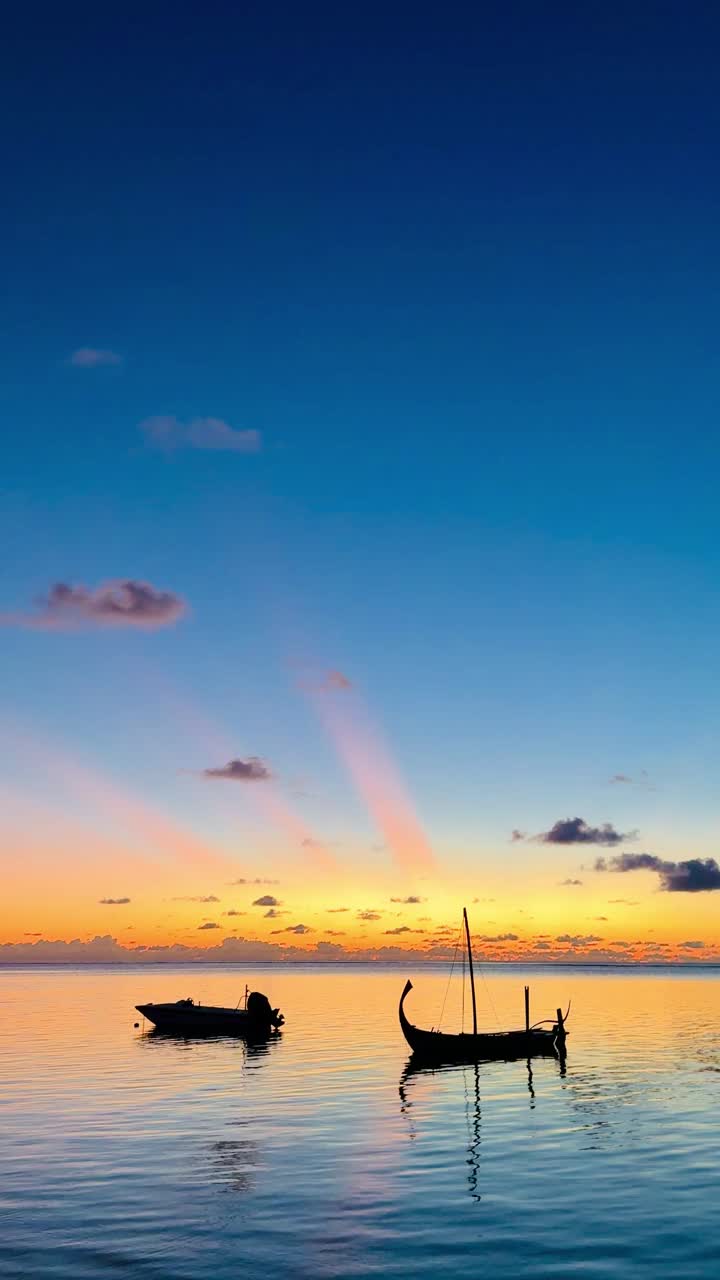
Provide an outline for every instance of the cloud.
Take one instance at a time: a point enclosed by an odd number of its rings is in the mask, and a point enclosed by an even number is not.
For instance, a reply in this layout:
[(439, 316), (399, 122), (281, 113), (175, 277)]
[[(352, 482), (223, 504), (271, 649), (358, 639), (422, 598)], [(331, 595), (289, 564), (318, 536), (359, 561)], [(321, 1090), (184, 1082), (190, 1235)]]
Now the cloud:
[(668, 892), (686, 892), (690, 893), (720, 890), (720, 867), (714, 858), (709, 858), (704, 860), (696, 858), (677, 862), (663, 859), (648, 853), (625, 853), (612, 857), (609, 861), (604, 858), (597, 858), (594, 870), (624, 873), (639, 870), (650, 870), (659, 874), (661, 890)]
[(623, 773), (618, 773), (614, 775), (608, 780), (611, 785), (625, 785), (632, 786), (653, 791), (657, 789), (652, 784), (647, 770), (641, 770), (640, 774), (635, 777), (630, 776)]
[(12, 625), (49, 630), (73, 629), (83, 625), (103, 627), (134, 627), (154, 630), (175, 623), (186, 611), (186, 605), (182, 598), (172, 592), (158, 590), (150, 584), (139, 580), (119, 579), (109, 581), (93, 589), (59, 582), (51, 586), (46, 597), (39, 600), (37, 613), (0, 613), (0, 625)]
[(682, 949), (695, 950), (705, 950), (705, 942), (697, 940), (682, 941), (679, 945)]
[(205, 896), (189, 896), (173, 897), (170, 901), (179, 902), (188, 902), (204, 904), (219, 903), (220, 899), (214, 895), (209, 895)]
[(394, 903), (408, 905), (416, 905), (421, 904), (427, 901), (427, 899), (419, 896), (412, 895), (405, 897), (391, 897), (389, 902)]
[(102, 349), (86, 347), (76, 349), (69, 358), (69, 363), (78, 368), (95, 368), (105, 366), (120, 366), (123, 362), (123, 357), (118, 353), (108, 349)]
[(267, 894), (260, 897), (252, 902), (252, 906), (273, 907), (277, 907), (282, 904), (272, 895)]
[(255, 782), (269, 780), (272, 776), (271, 772), (265, 763), (257, 757), (251, 756), (247, 760), (233, 759), (222, 767), (202, 769), (202, 776), (209, 779), (221, 779), (240, 782)]
[(371, 910), (357, 911), (357, 918), (364, 921), (375, 921), (381, 919), (381, 913)]
[(99, 900), (99, 905), (128, 905), (132, 900), (128, 897), (112, 898), (108, 897)]
[(211, 930), (218, 929), (222, 926), (215, 922), (208, 921), (203, 923), (198, 926), (198, 930), (202, 931), (207, 930)]
[(333, 936), (346, 936), (346, 931), (330, 929), (323, 930), (326, 935)]
[(243, 916), (247, 914), (247, 912), (234, 909), (229, 909), (222, 914), (228, 917), (234, 917)]
[(585, 936), (564, 934), (556, 937), (555, 941), (559, 943), (567, 943), (576, 946), (582, 947), (603, 941), (602, 938), (595, 935), (587, 935)]
[(168, 451), (186, 448), (209, 451), (226, 451), (245, 454), (258, 452), (261, 447), (261, 434), (255, 429), (237, 430), (223, 420), (211, 417), (196, 418), (184, 423), (172, 415), (150, 417), (141, 423), (140, 428), (149, 446)]
[(413, 930), (408, 926), (404, 925), (383, 931), (385, 935), (396, 935), (413, 932)]
[(343, 913), (349, 911), (348, 907), (342, 906), (344, 907), (340, 907), (328, 908), (326, 909), (328, 913)]
[(327, 690), (346, 690), (353, 687), (352, 681), (339, 670), (328, 670), (325, 674), (322, 683), (320, 687)]
[(580, 886), (584, 883), (579, 879), (575, 879), (569, 878), (559, 883), (561, 887), (573, 887)]
[(614, 899), (608, 900), (608, 905), (625, 905), (631, 907), (639, 905), (639, 902), (636, 900), (630, 900), (622, 898)]
[(264, 913), (264, 918), (272, 918), (270, 919), (278, 918), (283, 915), (288, 914), (283, 911), (278, 911), (275, 907), (271, 907), (266, 911)]
[(304, 935), (314, 931), (313, 928), (301, 923), (293, 926), (288, 926), (283, 930), (278, 932), (289, 932), (298, 935)]
[[(322, 963), (341, 957), (347, 963), (401, 964), (405, 968), (409, 960), (419, 964), (451, 961), (454, 949), (454, 938), (448, 941), (423, 938), (414, 943), (407, 937), (359, 946), (335, 943), (331, 950), (285, 930), (277, 930), (283, 937), (262, 940), (235, 936), (198, 940), (192, 943), (122, 945), (111, 935), (99, 936), (84, 941), (77, 938), (70, 941), (41, 939), (0, 944), (0, 964), (84, 964), (149, 965), (192, 962), (212, 965)], [(510, 946), (496, 953), (498, 958), (551, 960), (566, 964), (604, 962), (630, 964), (650, 954), (648, 946), (628, 943), (609, 943), (601, 947), (594, 946), (581, 937), (577, 945), (549, 943), (547, 937), (539, 937), (529, 947)], [(720, 962), (720, 953), (717, 949), (681, 948), (658, 944), (651, 954), (667, 965), (681, 957), (689, 964), (714, 960)]]
[(599, 827), (592, 827), (582, 818), (576, 817), (559, 820), (548, 831), (539, 834), (533, 838), (539, 842), (564, 845), (577, 844), (591, 844), (613, 846), (635, 837), (635, 832), (623, 833), (617, 832), (611, 824), (606, 823)]
[(280, 883), (277, 879), (259, 878), (239, 878), (231, 882), (228, 882), (230, 886), (261, 885), (276, 885)]
[(518, 829), (513, 829), (510, 838), (511, 842), (515, 842), (522, 841), (526, 838), (527, 833)]
[(485, 943), (493, 943), (519, 940), (519, 936), (512, 933), (503, 933), (505, 934), (493, 935), (495, 936), (482, 935), (476, 940)]

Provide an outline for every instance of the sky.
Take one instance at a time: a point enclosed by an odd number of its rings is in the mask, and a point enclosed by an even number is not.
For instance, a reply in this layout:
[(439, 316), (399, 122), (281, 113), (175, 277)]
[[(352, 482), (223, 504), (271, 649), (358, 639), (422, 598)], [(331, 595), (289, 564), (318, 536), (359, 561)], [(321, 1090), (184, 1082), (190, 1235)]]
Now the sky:
[(207, 4), (202, 10), (158, 4), (34, 6), (5, 19), (0, 85), (4, 133), (0, 537), (0, 959), (442, 959), (452, 952), (466, 904), (481, 959), (720, 960), (717, 804), (719, 560), (717, 381), (718, 204), (716, 57), (720, 15), (709, 6), (484, 5)]

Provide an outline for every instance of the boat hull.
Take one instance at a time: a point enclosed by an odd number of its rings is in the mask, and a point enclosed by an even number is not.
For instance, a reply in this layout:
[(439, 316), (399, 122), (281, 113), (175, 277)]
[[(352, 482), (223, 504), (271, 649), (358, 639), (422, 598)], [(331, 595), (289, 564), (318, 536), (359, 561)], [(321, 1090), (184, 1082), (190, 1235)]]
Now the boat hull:
[(218, 1036), (262, 1037), (270, 1034), (281, 1024), (279, 1018), (261, 1018), (249, 1015), (246, 1010), (184, 1004), (149, 1004), (135, 1006), (137, 1011), (152, 1024), (159, 1032), (187, 1037)]
[(486, 1061), (504, 1061), (541, 1056), (563, 1058), (565, 1050), (565, 1033), (559, 1033), (555, 1026), (552, 1030), (536, 1029), (491, 1033), (469, 1034), (449, 1034), (421, 1029), (410, 1023), (404, 1012), (404, 999), (413, 985), (408, 981), (401, 997), (399, 1009), (399, 1019), (404, 1036), (415, 1057), (419, 1060), (435, 1063), (452, 1063)]

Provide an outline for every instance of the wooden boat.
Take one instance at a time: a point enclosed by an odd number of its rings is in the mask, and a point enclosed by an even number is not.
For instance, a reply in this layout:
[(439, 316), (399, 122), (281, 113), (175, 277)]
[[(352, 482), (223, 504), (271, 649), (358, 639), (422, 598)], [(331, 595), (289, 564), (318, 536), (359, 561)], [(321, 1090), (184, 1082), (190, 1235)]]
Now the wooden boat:
[(228, 1008), (200, 1004), (189, 998), (170, 1003), (151, 1003), (134, 1006), (160, 1032), (190, 1037), (230, 1035), (252, 1037), (268, 1035), (284, 1025), (284, 1018), (278, 1009), (272, 1009), (266, 996), (258, 992), (248, 993), (246, 988), (244, 1007)]
[(565, 1053), (566, 1031), (565, 1022), (567, 1017), (558, 1007), (555, 1021), (547, 1019), (530, 1026), (529, 999), (529, 988), (525, 986), (525, 1029), (500, 1032), (478, 1032), (473, 960), (467, 913), (463, 908), (463, 919), (466, 942), (472, 999), (473, 1033), (448, 1034), (435, 1029), (425, 1030), (410, 1024), (404, 1010), (405, 998), (413, 988), (410, 979), (406, 983), (399, 1002), (399, 1021), (406, 1040), (417, 1059), (433, 1063), (471, 1062), (483, 1060), (506, 1060), (539, 1056), (552, 1056), (563, 1059)]

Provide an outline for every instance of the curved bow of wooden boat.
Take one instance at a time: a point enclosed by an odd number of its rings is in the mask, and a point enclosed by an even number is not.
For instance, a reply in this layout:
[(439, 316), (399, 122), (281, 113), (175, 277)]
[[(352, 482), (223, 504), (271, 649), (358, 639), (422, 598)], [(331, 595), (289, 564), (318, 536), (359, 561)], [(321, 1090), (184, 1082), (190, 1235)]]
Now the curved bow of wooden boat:
[(474, 1034), (447, 1034), (434, 1029), (428, 1030), (417, 1027), (408, 1020), (404, 1008), (406, 997), (413, 987), (408, 979), (401, 995), (398, 1009), (401, 1028), (406, 1041), (414, 1054), (423, 1059), (435, 1062), (468, 1062), (484, 1060), (506, 1060), (544, 1056), (564, 1057), (565, 1047), (564, 1028), (556, 1024), (551, 1030), (532, 1029)]
[(415, 1048), (416, 1036), (415, 1034), (417, 1029), (409, 1022), (405, 1014), (404, 1007), (404, 1003), (408, 994), (413, 988), (412, 982), (408, 979), (402, 992), (399, 1004), (399, 1019), (402, 1031), (407, 1041), (411, 1048)]

